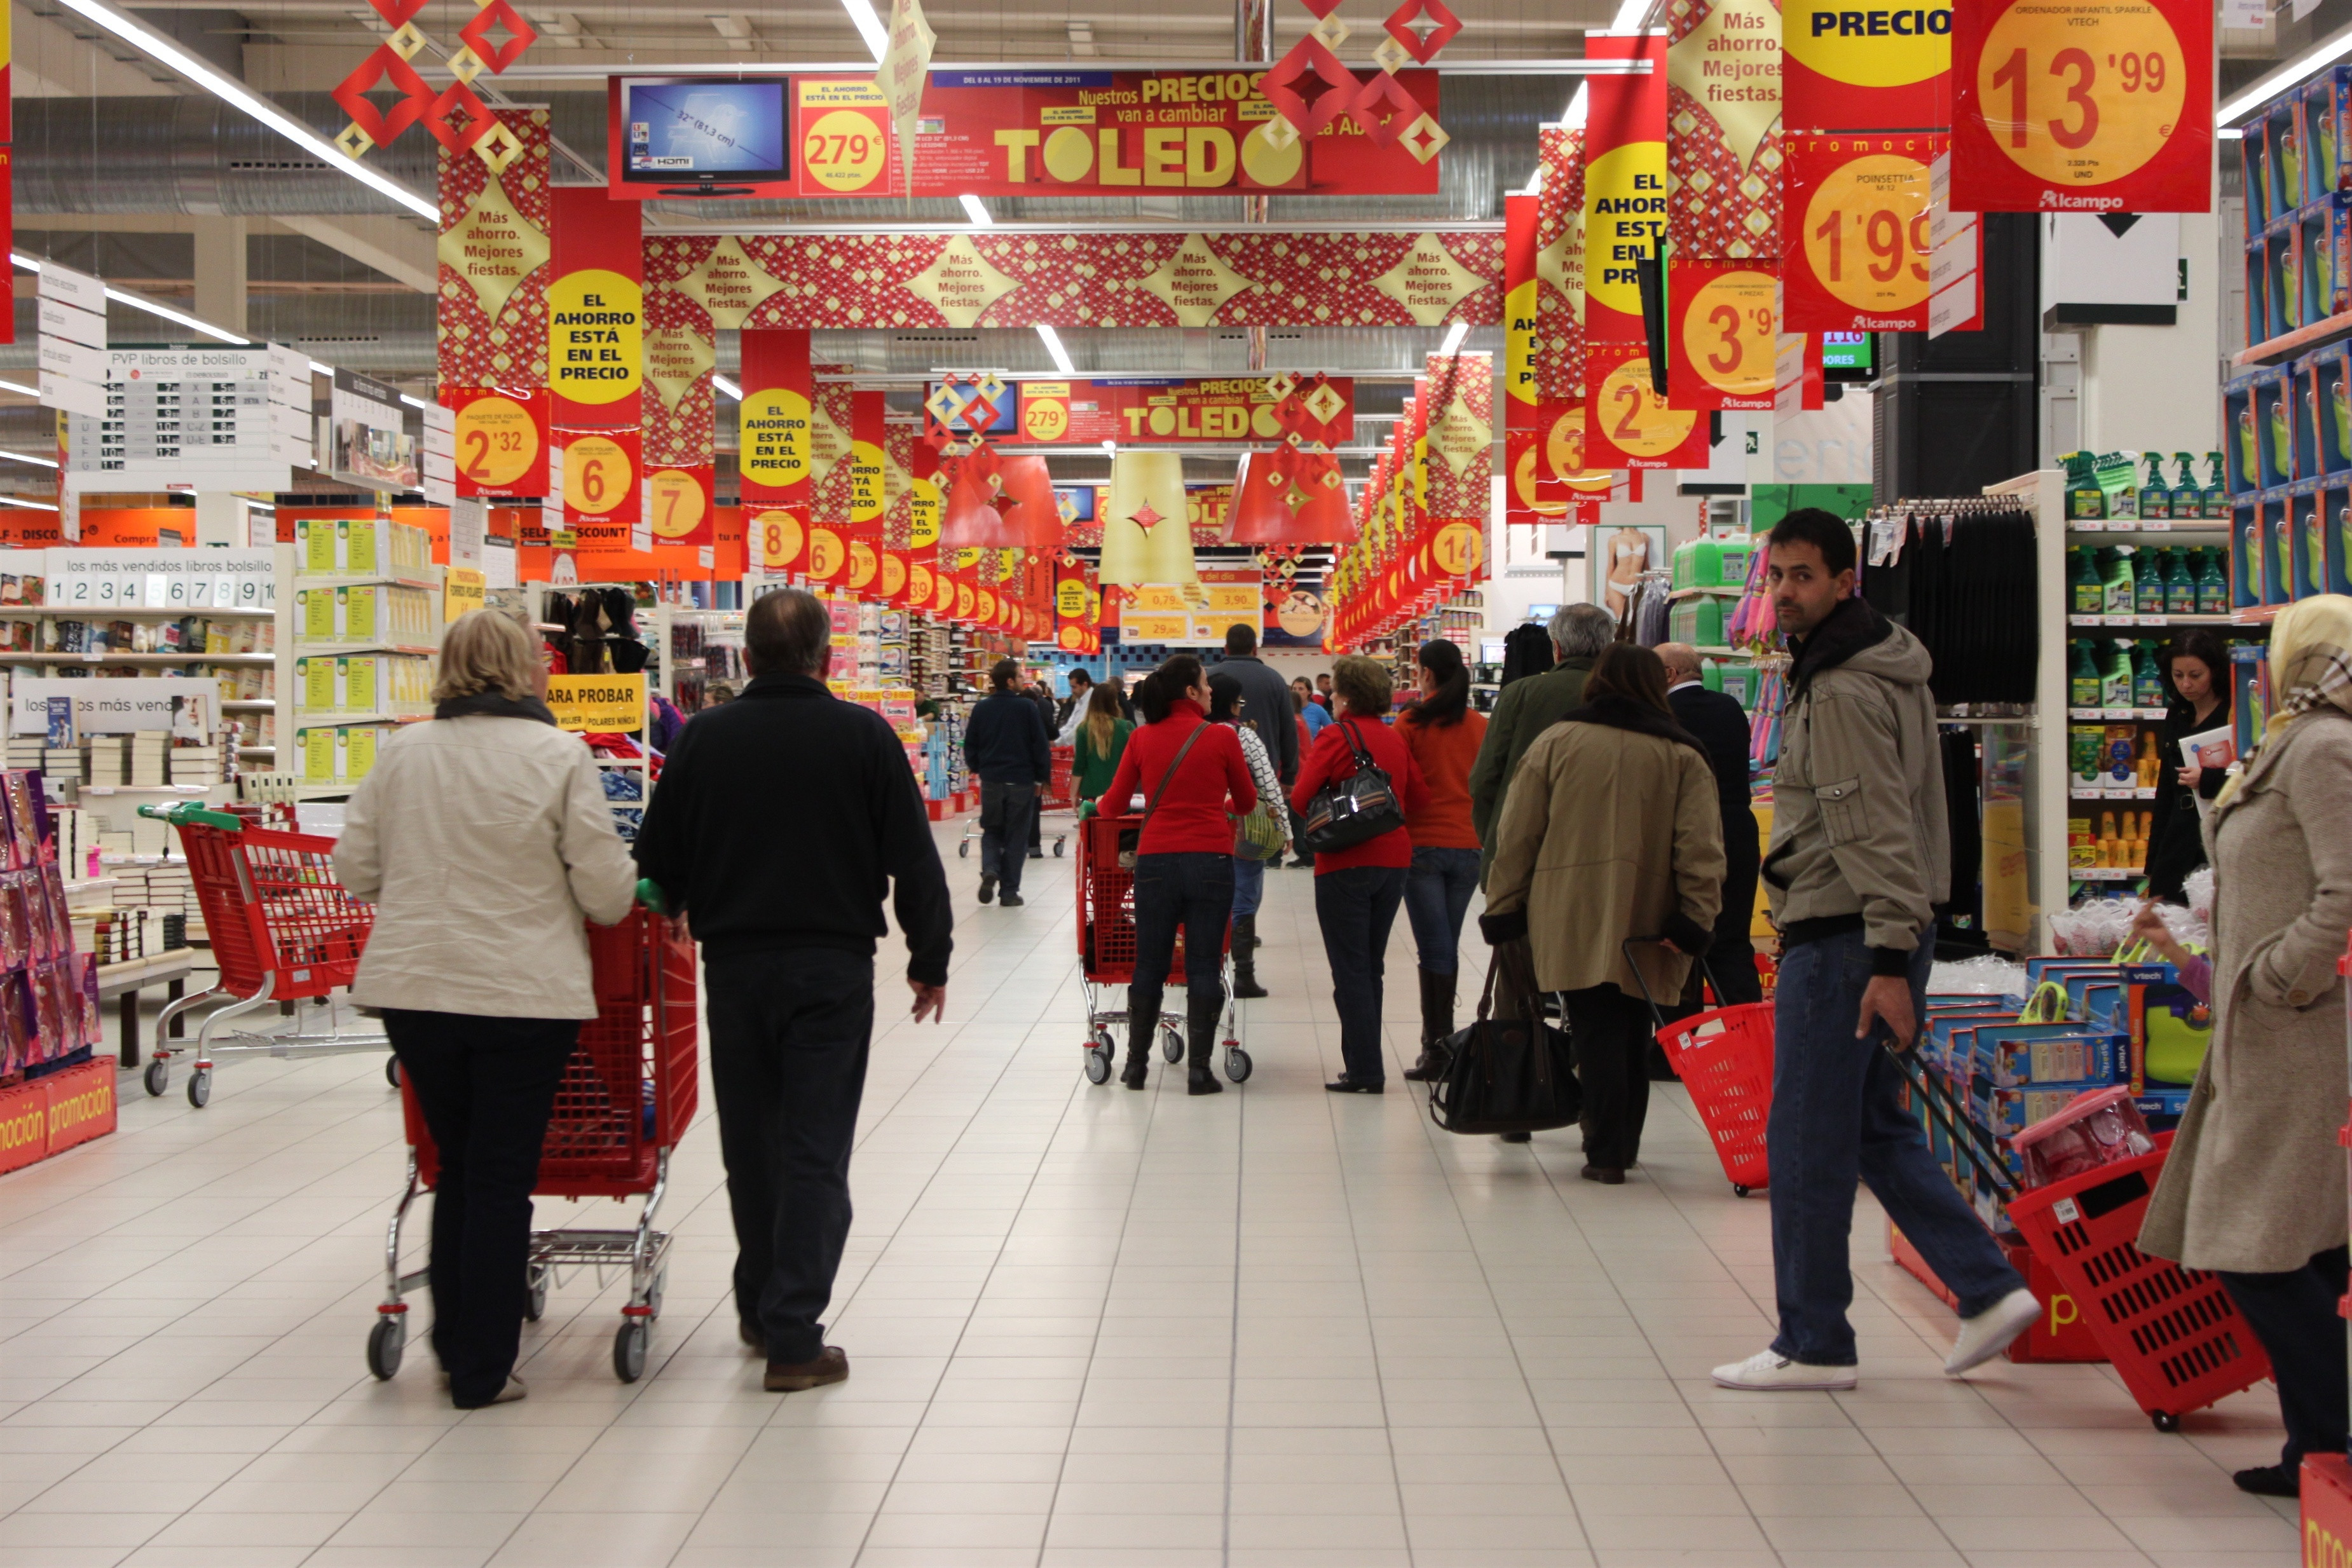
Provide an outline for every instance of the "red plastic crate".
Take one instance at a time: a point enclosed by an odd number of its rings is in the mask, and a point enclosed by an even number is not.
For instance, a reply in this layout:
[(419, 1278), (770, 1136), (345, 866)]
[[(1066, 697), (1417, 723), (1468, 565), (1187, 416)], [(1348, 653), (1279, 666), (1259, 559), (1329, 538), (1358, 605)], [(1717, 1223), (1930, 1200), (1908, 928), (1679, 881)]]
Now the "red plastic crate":
[(2152, 1153), (2020, 1194), (2007, 1210), (2027, 1245), (2080, 1305), (2083, 1317), (2137, 1402), (2163, 1431), (2176, 1428), (2179, 1416), (2203, 1408), (2270, 1375), (2268, 1359), (2216, 1276), (2142, 1253), (2136, 1245), (2147, 1206), (2168, 1151), (2168, 1142)]
[[(2006, 1358), (2015, 1364), (2069, 1363), (2105, 1363), (2108, 1358), (2083, 1319), (2081, 1303), (2061, 1285), (2048, 1268), (2027, 1247), (2012, 1242), (2001, 1242), (2003, 1253), (2043, 1307), (2040, 1317), (2007, 1348)], [(1957, 1296), (1946, 1288), (1906, 1237), (1890, 1220), (1888, 1228), (1892, 1260), (1919, 1281), (1948, 1306), (1958, 1309)]]
[(2314, 1454), (2302, 1460), (2300, 1497), (2304, 1568), (2340, 1568), (2352, 1563), (2352, 1468), (2342, 1454)]
[(1769, 1185), (1766, 1143), (1774, 1063), (1773, 1004), (1760, 1002), (1713, 1009), (1671, 1023), (1656, 1035), (1715, 1145), (1727, 1178), (1742, 1196)]

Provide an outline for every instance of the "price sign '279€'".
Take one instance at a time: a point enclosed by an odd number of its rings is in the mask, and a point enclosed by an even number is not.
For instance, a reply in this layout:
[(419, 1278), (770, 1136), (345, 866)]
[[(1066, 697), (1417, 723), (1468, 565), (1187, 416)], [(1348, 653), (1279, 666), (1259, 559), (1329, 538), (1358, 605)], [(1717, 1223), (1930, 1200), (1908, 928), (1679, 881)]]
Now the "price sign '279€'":
[(1964, 0), (1954, 7), (1951, 204), (1956, 212), (2206, 212), (2211, 204), (2213, 18), (2211, 6), (2185, 0)]

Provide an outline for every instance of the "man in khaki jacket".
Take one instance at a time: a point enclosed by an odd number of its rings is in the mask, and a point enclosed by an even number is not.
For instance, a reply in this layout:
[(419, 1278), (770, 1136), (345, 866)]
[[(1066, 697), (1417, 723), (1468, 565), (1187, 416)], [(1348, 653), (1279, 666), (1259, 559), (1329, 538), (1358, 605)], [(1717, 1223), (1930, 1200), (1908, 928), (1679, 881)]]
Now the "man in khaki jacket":
[(1772, 842), (1760, 868), (1784, 947), (1776, 996), (1775, 1073), (1767, 1137), (1780, 1333), (1767, 1351), (1713, 1371), (1720, 1385), (1755, 1390), (1851, 1388), (1856, 1382), (1848, 1240), (1857, 1177), (1958, 1299), (1962, 1328), (1945, 1371), (1954, 1376), (1996, 1355), (2034, 1320), (2040, 1306), (1930, 1154), (1918, 1124), (1899, 1107), (1904, 1073), (1881, 1045), (1911, 1050), (1934, 953), (1933, 904), (1947, 898), (1951, 872), (1928, 652), (1856, 594), (1854, 538), (1846, 523), (1812, 507), (1790, 514), (1769, 534), (1768, 582), (1793, 660), (1776, 774)]

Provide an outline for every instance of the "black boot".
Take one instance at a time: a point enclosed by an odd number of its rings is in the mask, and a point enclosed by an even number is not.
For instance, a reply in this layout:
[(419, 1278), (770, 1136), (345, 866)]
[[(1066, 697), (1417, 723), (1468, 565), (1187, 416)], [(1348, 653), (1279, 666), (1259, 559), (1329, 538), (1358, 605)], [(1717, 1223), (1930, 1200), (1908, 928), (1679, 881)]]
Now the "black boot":
[(1120, 1075), (1120, 1081), (1127, 1089), (1140, 1090), (1146, 1087), (1153, 1037), (1156, 1031), (1157, 1017), (1148, 1019), (1131, 1016), (1129, 1052)]
[(1187, 1055), (1188, 1076), (1186, 1092), (1192, 1096), (1222, 1092), (1223, 1085), (1215, 1076), (1211, 1064), (1215, 1048), (1223, 1004), (1222, 988), (1202, 994), (1196, 989), (1188, 996), (1187, 1019), (1188, 1047)]
[(1234, 995), (1243, 998), (1265, 998), (1269, 993), (1257, 984), (1255, 974), (1255, 950), (1258, 945), (1255, 931), (1255, 915), (1234, 917), (1232, 924), (1232, 959), (1234, 969)]
[(1417, 1061), (1402, 1074), (1410, 1082), (1433, 1082), (1443, 1079), (1451, 1061), (1449, 1041), (1454, 1032), (1456, 974), (1435, 974), (1424, 968), (1419, 971), (1422, 1013), (1422, 1049)]

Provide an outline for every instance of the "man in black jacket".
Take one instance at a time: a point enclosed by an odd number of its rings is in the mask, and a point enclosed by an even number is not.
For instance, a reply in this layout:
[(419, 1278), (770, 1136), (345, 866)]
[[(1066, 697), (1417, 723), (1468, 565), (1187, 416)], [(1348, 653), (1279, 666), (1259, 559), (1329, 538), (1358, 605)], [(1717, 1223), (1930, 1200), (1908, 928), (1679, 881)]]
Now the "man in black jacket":
[(661, 889), (667, 907), (688, 916), (704, 956), (713, 1091), (739, 1252), (733, 1284), (743, 1342), (767, 1357), (766, 1388), (788, 1392), (841, 1381), (849, 1375), (845, 1353), (824, 1343), (822, 1324), (852, 1217), (847, 1174), (875, 1013), (875, 943), (888, 932), (881, 904), (889, 892), (908, 952), (907, 973), (916, 1020), (942, 1015), (954, 917), (923, 802), (899, 741), (877, 714), (833, 697), (823, 684), (830, 655), (828, 612), (812, 594), (790, 590), (757, 600), (745, 618), (746, 661), (754, 677), (739, 699), (695, 716), (669, 752), (635, 845), (639, 870)]
[[(1707, 755), (1717, 785), (1727, 863), (1722, 899), (1706, 963), (1718, 987), (1721, 1006), (1762, 1000), (1751, 936), (1760, 852), (1758, 825), (1751, 806), (1748, 716), (1736, 698), (1704, 687), (1699, 653), (1690, 644), (1667, 643), (1655, 649), (1667, 672), (1669, 704), (1678, 723), (1699, 741)], [(1694, 1011), (1699, 967), (1693, 966), (1692, 990), (1685, 993), (1684, 1017)]]
[(1004, 907), (1020, 907), (1024, 853), (1041, 789), (1050, 779), (1050, 742), (1039, 706), (1019, 688), (1018, 662), (1005, 657), (991, 668), (992, 694), (976, 704), (967, 723), (965, 739), (968, 768), (981, 780), (982, 829), (980, 902), (990, 903), (1001, 881)]

